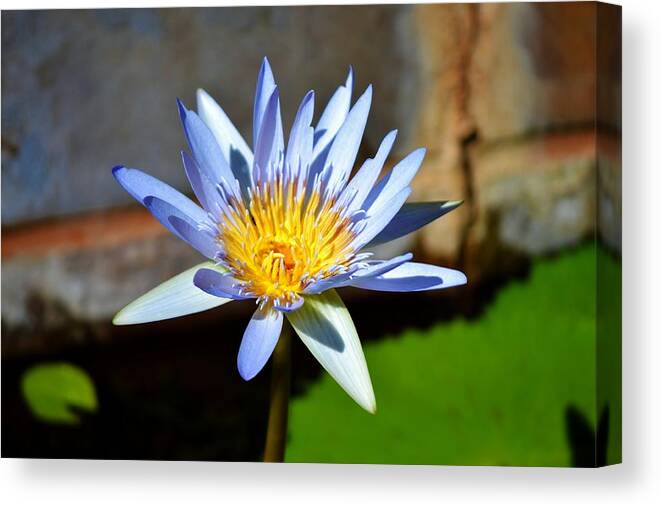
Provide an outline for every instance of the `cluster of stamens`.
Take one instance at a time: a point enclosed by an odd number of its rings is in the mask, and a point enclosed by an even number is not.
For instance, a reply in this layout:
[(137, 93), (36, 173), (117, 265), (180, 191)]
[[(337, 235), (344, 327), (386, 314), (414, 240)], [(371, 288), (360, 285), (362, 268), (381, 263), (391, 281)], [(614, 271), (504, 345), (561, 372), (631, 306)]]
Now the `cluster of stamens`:
[(354, 240), (357, 233), (354, 220), (337, 207), (335, 198), (324, 196), (316, 184), (311, 191), (306, 192), (295, 178), (286, 179), (279, 175), (250, 189), (248, 199), (232, 199), (228, 204), (225, 215), (218, 225), (218, 240), (222, 246), (221, 263), (226, 266), (241, 285), (241, 292), (256, 297), (258, 301), (283, 306), (291, 305), (310, 284), (345, 272), (358, 260), (354, 250)]

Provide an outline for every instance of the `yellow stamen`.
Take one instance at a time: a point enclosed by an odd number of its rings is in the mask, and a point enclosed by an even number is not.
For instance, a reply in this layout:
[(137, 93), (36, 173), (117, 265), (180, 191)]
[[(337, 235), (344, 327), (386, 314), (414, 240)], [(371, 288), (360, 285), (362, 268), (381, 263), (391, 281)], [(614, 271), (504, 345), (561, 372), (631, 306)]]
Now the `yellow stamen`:
[(283, 303), (291, 302), (303, 291), (310, 279), (323, 279), (335, 273), (338, 267), (348, 267), (354, 253), (351, 244), (356, 234), (349, 228), (350, 220), (334, 208), (334, 199), (322, 200), (320, 193), (313, 190), (306, 205), (304, 197), (297, 192), (297, 182), (293, 179), (285, 182), (279, 177), (272, 181), (259, 184), (254, 190), (249, 205), (237, 200), (231, 202), (232, 215), (219, 224), (219, 241), (223, 244), (225, 261), (237, 279), (244, 282), (248, 290), (256, 296)]

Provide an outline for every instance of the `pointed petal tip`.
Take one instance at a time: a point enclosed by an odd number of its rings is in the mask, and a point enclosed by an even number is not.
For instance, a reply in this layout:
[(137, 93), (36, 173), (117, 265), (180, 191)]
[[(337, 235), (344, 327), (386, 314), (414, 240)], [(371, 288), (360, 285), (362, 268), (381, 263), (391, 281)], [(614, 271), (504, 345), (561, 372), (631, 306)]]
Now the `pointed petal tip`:
[(126, 166), (122, 165), (117, 165), (112, 168), (112, 173), (115, 178), (117, 178), (119, 172), (125, 170), (126, 168)]
[(151, 320), (144, 320), (136, 317), (133, 311), (132, 304), (130, 304), (123, 308), (113, 317), (112, 322), (113, 326), (127, 326), (131, 325), (142, 324), (152, 322)]
[(182, 122), (184, 122), (187, 114), (187, 110), (181, 99), (177, 98), (176, 97), (176, 101), (180, 117)]
[(364, 410), (370, 414), (375, 415), (377, 411), (377, 406), (376, 402), (375, 397), (371, 383), (369, 385), (369, 390), (365, 390), (361, 392), (350, 395), (351, 398)]
[(372, 85), (368, 85), (363, 94), (359, 97), (354, 106), (355, 109), (361, 102), (365, 103), (364, 106), (368, 111), (371, 107), (372, 97), (373, 92)]
[(345, 87), (349, 89), (351, 89), (353, 84), (354, 73), (353, 66), (349, 65), (347, 78), (345, 82)]
[(369, 107), (370, 104), (371, 106), (372, 94), (372, 86), (371, 84), (367, 86), (367, 87), (363, 93), (357, 100), (352, 109), (356, 107), (361, 101), (367, 102)]
[(362, 405), (363, 408), (372, 415), (376, 415), (377, 411), (377, 407), (376, 402), (373, 398), (370, 403), (365, 405)]
[(200, 103), (205, 102), (207, 102), (213, 100), (209, 93), (205, 90), (202, 88), (197, 88), (196, 91), (196, 97), (198, 108), (198, 113), (200, 108)]
[(115, 326), (123, 326), (132, 325), (151, 322), (150, 320), (145, 320), (137, 319), (135, 313), (134, 308), (134, 304), (133, 302), (118, 311), (112, 319), (112, 324)]
[(244, 381), (249, 381), (253, 379), (259, 372), (260, 371), (252, 371), (244, 369), (241, 364), (237, 358), (237, 366), (239, 373), (239, 374)]
[(364, 410), (374, 416), (377, 412), (377, 406), (375, 397), (372, 386), (370, 380), (369, 390), (364, 391), (356, 396), (351, 396), (356, 403)]
[(268, 57), (264, 56), (264, 57), (260, 66), (259, 77), (257, 78), (262, 77), (269, 76), (270, 79), (273, 79), (273, 74), (270, 63)]
[(423, 162), (426, 156), (427, 150), (425, 147), (420, 147), (411, 152), (404, 160), (409, 159), (410, 162), (417, 164), (417, 168), (419, 168)]
[(126, 325), (130, 323), (126, 321), (126, 320), (123, 315), (123, 310), (121, 310), (113, 317), (112, 322), (112, 324), (116, 326)]
[(389, 145), (392, 147), (398, 134), (398, 129), (394, 129), (390, 131), (384, 137), (382, 141), (382, 144)]

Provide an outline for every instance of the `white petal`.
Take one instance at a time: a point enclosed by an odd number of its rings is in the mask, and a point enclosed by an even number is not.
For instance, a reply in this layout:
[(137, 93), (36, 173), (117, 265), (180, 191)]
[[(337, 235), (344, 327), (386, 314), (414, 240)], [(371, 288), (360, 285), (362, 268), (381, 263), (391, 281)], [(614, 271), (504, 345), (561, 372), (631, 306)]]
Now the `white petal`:
[(376, 410), (376, 403), (369, 374), (359, 338), (349, 313), (336, 291), (330, 290), (318, 295), (306, 295), (304, 304), (301, 308), (286, 315), (299, 336), (318, 361), (348, 394), (363, 408), (374, 414)]
[(332, 96), (323, 112), (315, 129), (315, 142), (313, 156), (313, 160), (329, 145), (344, 122), (350, 109), (351, 98), (353, 83), (353, 70), (350, 68), (345, 84), (340, 86)]
[(369, 212), (367, 214), (378, 213), (381, 207), (392, 199), (399, 192), (410, 184), (423, 161), (426, 151), (423, 147), (411, 153), (393, 167), (393, 169), (380, 180), (372, 189), (363, 203), (361, 207)]
[(353, 241), (354, 248), (358, 250), (368, 243), (378, 234), (383, 230), (398, 212), (401, 208), (411, 192), (410, 187), (406, 187), (396, 195), (388, 202), (383, 204), (379, 204), (380, 209), (370, 209), (370, 216), (367, 217), (367, 224), (365, 228), (359, 232), (357, 236)]
[(299, 171), (307, 171), (307, 165), (311, 162), (311, 158), (313, 142), (314, 130), (311, 126), (314, 112), (314, 91), (309, 91), (302, 101), (295, 118), (291, 130), (285, 158), (285, 169), (286, 173), (299, 175)]
[(397, 130), (393, 130), (386, 135), (380, 145), (374, 157), (366, 160), (353, 178), (352, 178), (344, 189), (340, 199), (341, 203), (346, 203), (346, 207), (351, 211), (358, 210), (371, 190), (379, 175), (394, 143), (397, 134)]
[(352, 108), (338, 132), (333, 142), (325, 162), (324, 171), (330, 171), (327, 184), (333, 194), (343, 188), (348, 178), (355, 161), (362, 139), (371, 105), (372, 89), (371, 84)]
[(250, 183), (250, 169), (253, 163), (253, 155), (248, 145), (237, 129), (223, 110), (213, 98), (205, 90), (197, 89), (197, 103), (199, 116), (212, 132), (234, 174), (244, 187)]
[(198, 110), (198, 114), (210, 129), (216, 138), (228, 162), (229, 162), (229, 153), (232, 146), (239, 150), (244, 156), (252, 162), (252, 152), (239, 132), (227, 115), (213, 98), (204, 89), (198, 89), (196, 94)]
[(113, 319), (113, 324), (118, 325), (136, 324), (164, 320), (199, 312), (219, 306), (231, 300), (217, 297), (208, 294), (194, 285), (193, 278), (196, 272), (203, 267), (217, 270), (225, 273), (225, 269), (217, 266), (211, 262), (204, 262), (177, 275), (146, 293), (122, 309)]

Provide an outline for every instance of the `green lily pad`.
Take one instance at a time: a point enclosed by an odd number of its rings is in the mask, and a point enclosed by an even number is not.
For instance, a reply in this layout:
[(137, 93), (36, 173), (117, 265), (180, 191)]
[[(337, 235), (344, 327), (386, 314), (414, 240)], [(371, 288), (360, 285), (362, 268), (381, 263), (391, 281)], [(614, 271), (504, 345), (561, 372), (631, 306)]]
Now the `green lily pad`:
[[(412, 330), (365, 345), (364, 350), (377, 398), (377, 414), (372, 416), (361, 409), (325, 374), (292, 404), (286, 461), (303, 462), (545, 466), (581, 465), (581, 457), (595, 445), (595, 425), (602, 413), (611, 414), (607, 462), (619, 461), (621, 403), (613, 396), (607, 412), (596, 413), (596, 275), (595, 248), (586, 247), (553, 259), (537, 261), (528, 280), (515, 282), (502, 289), (480, 318), (469, 321), (461, 319), (436, 325), (428, 330)], [(611, 363), (617, 365), (619, 349), (614, 345)], [(392, 316), (415, 322), (415, 316)], [(621, 268), (610, 266), (615, 273)]]
[(87, 373), (77, 366), (63, 362), (61, 363), (44, 363), (32, 367), (25, 372), (22, 379), (22, 393), (33, 415), (38, 419), (44, 422), (58, 424), (79, 424), (79, 416), (75, 410), (83, 410), (89, 412), (95, 412), (98, 405), (94, 385)]

